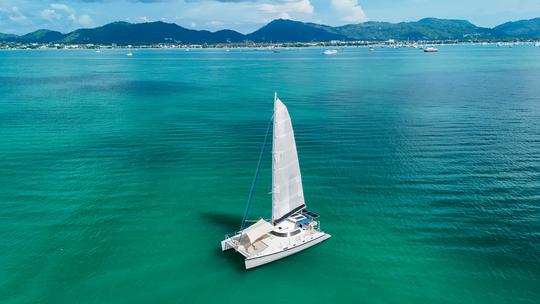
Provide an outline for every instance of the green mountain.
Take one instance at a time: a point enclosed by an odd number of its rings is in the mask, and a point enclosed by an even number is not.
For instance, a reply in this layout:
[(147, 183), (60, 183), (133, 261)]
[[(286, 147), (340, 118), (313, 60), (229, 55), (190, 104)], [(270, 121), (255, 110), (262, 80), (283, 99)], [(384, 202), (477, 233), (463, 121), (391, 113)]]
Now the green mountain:
[(342, 40), (346, 40), (349, 38), (338, 33), (333, 32), (333, 28), (329, 26), (315, 24), (313, 23), (305, 23), (291, 20), (277, 19), (264, 26), (258, 30), (252, 33), (247, 35), (248, 40), (258, 42), (306, 42), (321, 41)]
[(244, 40), (244, 35), (230, 30), (224, 30), (216, 32), (190, 30), (175, 24), (161, 22), (157, 22), (133, 24), (125, 22), (114, 22), (101, 27), (90, 29), (80, 29), (68, 34), (61, 42), (72, 43), (116, 44), (123, 45), (132, 44), (136, 45), (145, 44), (153, 44), (170, 42), (187, 43), (209, 43), (238, 42)]
[(338, 27), (330, 28), (329, 31), (336, 34), (351, 40), (358, 40), (381, 41), (390, 39), (403, 40), (457, 40), (486, 39), (497, 38), (491, 29), (478, 27), (467, 21), (461, 20), (450, 20), (431, 18), (426, 18), (416, 22), (387, 23), (389, 22), (368, 22), (357, 24), (352, 24)]
[(17, 40), (21, 42), (30, 43), (48, 43), (54, 41), (58, 41), (64, 38), (65, 35), (59, 32), (43, 29), (41, 29), (25, 35), (18, 37)]
[(310, 23), (278, 19), (273, 21), (255, 32), (248, 35), (249, 40), (256, 41), (263, 41), (284, 42), (295, 41), (299, 42), (318, 41), (341, 40), (358, 40), (381, 41), (390, 39), (403, 40), (459, 40), (482, 39), (493, 39), (498, 38), (497, 33), (491, 29), (478, 27), (468, 21), (462, 20), (450, 20), (431, 18), (426, 18), (416, 22), (387, 23), (389, 22), (368, 22), (357, 24), (353, 24), (337, 27), (333, 27)]
[(526, 39), (540, 39), (540, 17), (535, 19), (518, 21), (505, 23), (494, 28), (494, 30), (505, 36), (509, 38)]
[(7, 40), (18, 37), (18, 36), (12, 34), (8, 34), (0, 33), (0, 41), (5, 40)]
[(390, 23), (386, 22), (368, 22), (335, 27), (319, 24), (280, 19), (275, 20), (252, 33), (246, 35), (230, 30), (223, 30), (215, 32), (188, 29), (172, 23), (156, 22), (134, 24), (125, 22), (116, 22), (90, 29), (79, 29), (67, 34), (48, 30), (40, 30), (21, 36), (0, 34), (0, 41), (31, 43), (35, 42), (42, 43), (99, 44), (138, 45), (165, 43), (206, 44), (229, 43), (236, 43), (245, 41), (264, 42), (313, 42), (337, 40), (357, 40), (382, 41), (390, 39), (402, 40), (459, 40), (463, 41), (479, 39), (484, 40), (509, 39), (535, 39), (540, 38), (540, 18), (506, 23), (492, 29), (479, 27), (465, 20), (454, 20), (430, 18), (426, 18), (415, 22)]

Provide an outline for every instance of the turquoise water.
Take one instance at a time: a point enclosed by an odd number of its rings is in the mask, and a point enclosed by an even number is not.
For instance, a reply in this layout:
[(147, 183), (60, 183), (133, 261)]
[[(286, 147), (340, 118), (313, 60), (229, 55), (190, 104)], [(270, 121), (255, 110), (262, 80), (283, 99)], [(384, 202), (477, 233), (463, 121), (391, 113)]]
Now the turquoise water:
[[(520, 47), (511, 49), (486, 46), (446, 46), (438, 54), (426, 54), (414, 49), (344, 49), (336, 56), (322, 56), (319, 49), (293, 49), (276, 53), (260, 50), (161, 50), (135, 50), (132, 58), (123, 50), (86, 51), (0, 51), (0, 303), (237, 303), (247, 301), (275, 303), (538, 303), (540, 292), (540, 48)], [(267, 123), (272, 113), (273, 91), (278, 91), (293, 118), (308, 207), (322, 215), (322, 228), (333, 236), (327, 242), (284, 260), (250, 271), (243, 270), (243, 260), (232, 252), (221, 253), (219, 246), (223, 236), (239, 226)], [(266, 154), (252, 212), (252, 218), (270, 216), (270, 157)]]

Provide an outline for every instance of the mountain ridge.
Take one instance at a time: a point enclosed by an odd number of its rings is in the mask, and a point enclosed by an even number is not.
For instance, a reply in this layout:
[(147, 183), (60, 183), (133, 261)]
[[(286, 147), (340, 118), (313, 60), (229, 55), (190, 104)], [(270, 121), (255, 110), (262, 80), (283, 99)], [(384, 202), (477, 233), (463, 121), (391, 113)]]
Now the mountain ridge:
[(492, 28), (479, 27), (466, 20), (450, 19), (441, 19), (430, 17), (415, 21), (394, 23), (386, 22), (370, 21), (362, 23), (339, 26), (331, 26), (320, 24), (283, 19), (276, 19), (251, 33), (243, 34), (233, 30), (226, 29), (215, 31), (189, 29), (174, 23), (168, 23), (160, 21), (143, 23), (130, 23), (122, 21), (113, 22), (99, 27), (79, 29), (64, 34), (57, 31), (42, 29), (20, 36), (0, 33), (0, 41), (8, 42), (35, 43), (88, 44), (140, 45), (166, 43), (203, 44), (236, 43), (245, 42), (274, 43), (297, 42), (322, 42), (334, 40), (351, 41), (355, 40), (376, 41), (384, 41), (389, 39), (402, 40), (457, 40), (461, 41), (474, 40), (540, 39), (540, 18), (507, 22)]
[(540, 31), (540, 18), (533, 18), (535, 19), (513, 21), (505, 23), (495, 27), (494, 30), (503, 32), (509, 35), (515, 36), (520, 39), (533, 39), (538, 38), (538, 34)]

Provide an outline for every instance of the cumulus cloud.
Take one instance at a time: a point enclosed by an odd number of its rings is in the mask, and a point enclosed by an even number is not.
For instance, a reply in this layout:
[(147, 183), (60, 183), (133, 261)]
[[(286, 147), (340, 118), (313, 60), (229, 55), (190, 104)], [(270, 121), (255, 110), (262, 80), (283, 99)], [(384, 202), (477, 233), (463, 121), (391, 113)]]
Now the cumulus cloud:
[[(291, 0), (287, 1), (279, 1), (275, 3), (265, 3), (259, 4), (257, 8), (259, 11), (271, 16), (273, 18), (292, 19), (290, 14), (298, 14), (311, 15), (314, 11), (314, 7), (309, 0)], [(263, 21), (267, 22), (268, 18)]]
[(367, 17), (364, 11), (360, 5), (357, 0), (331, 0), (331, 5), (334, 10), (342, 16), (341, 19), (346, 22), (357, 23), (363, 22), (367, 20)]
[(17, 22), (15, 23), (26, 21), (28, 18), (23, 14), (22, 14), (17, 6), (12, 6), (12, 7), (8, 9), (0, 8), (0, 19), (6, 18), (13, 22)]
[(210, 25), (215, 26), (220, 26), (224, 25), (224, 22), (215, 20), (213, 20), (209, 22)]
[(56, 12), (56, 10), (48, 8), (46, 9), (45, 9), (40, 12), (40, 16), (48, 21), (60, 20), (62, 17), (62, 15)]
[(90, 16), (86, 14), (81, 14), (78, 19), (78, 23), (83, 26), (89, 26), (93, 24), (93, 20)]
[(56, 23), (60, 22), (64, 20), (70, 21), (73, 25), (89, 26), (93, 24), (93, 20), (89, 15), (85, 14), (78, 15), (76, 10), (69, 6), (65, 4), (61, 3), (51, 3), (47, 8), (43, 9), (40, 13), (41, 18), (45, 19), (46, 21)]
[(314, 8), (309, 0), (302, 0), (296, 1), (289, 1), (274, 3), (264, 3), (259, 6), (259, 10), (269, 13), (288, 13), (295, 12), (308, 14), (312, 14), (314, 12)]
[(75, 10), (68, 6), (64, 4), (58, 3), (52, 3), (51, 5), (50, 3), (50, 8), (55, 10), (62, 11), (67, 13), (71, 13), (71, 14), (75, 13)]

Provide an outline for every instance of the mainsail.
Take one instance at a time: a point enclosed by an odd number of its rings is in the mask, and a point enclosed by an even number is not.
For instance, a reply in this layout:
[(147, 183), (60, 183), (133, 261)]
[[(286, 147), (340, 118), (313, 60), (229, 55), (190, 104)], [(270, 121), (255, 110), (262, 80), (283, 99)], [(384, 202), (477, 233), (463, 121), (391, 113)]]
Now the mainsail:
[(299, 164), (294, 134), (290, 117), (287, 108), (276, 96), (274, 107), (273, 141), (272, 158), (272, 223), (276, 224), (299, 210), (305, 208), (305, 204)]

